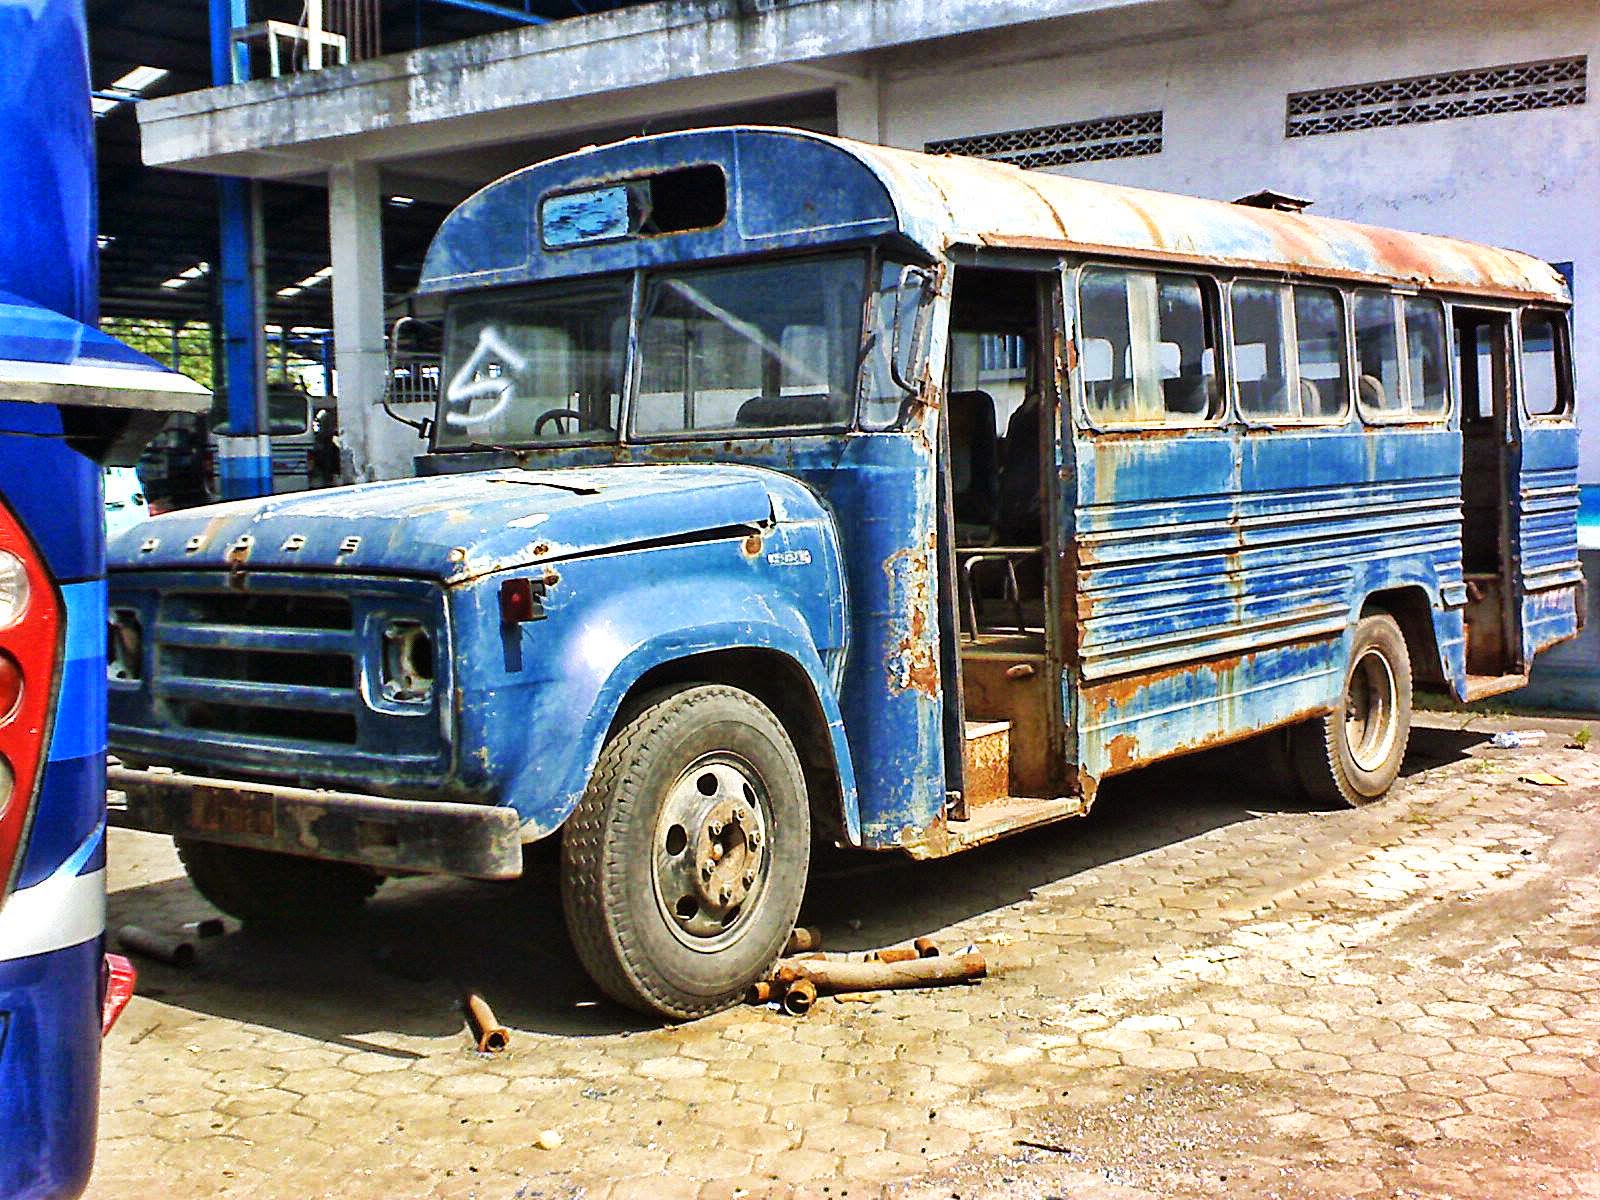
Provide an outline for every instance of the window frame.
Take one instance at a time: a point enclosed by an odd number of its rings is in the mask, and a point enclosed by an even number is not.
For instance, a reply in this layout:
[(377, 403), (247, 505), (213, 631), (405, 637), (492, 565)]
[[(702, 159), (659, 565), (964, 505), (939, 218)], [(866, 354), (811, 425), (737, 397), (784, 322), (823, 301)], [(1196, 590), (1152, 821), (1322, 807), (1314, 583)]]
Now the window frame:
[[(1351, 421), (1355, 388), (1355, 350), (1353, 336), (1353, 306), (1345, 289), (1333, 283), (1314, 279), (1279, 276), (1234, 275), (1226, 280), (1224, 299), (1227, 313), (1226, 335), (1228, 359), (1229, 394), (1232, 411), (1243, 426), (1253, 429), (1296, 428), (1342, 428)], [(1338, 305), (1343, 339), (1345, 385), (1342, 405), (1336, 416), (1265, 417), (1246, 413), (1238, 396), (1239, 380), (1235, 356), (1238, 345), (1233, 324), (1232, 290), (1235, 283), (1276, 285), (1283, 293), (1286, 343), (1294, 349), (1292, 384), (1297, 390), (1301, 381), (1298, 316), (1294, 301), (1295, 289), (1302, 287), (1334, 294)]]
[[(1570, 309), (1540, 304), (1525, 304), (1517, 308), (1514, 323), (1517, 404), (1524, 421), (1540, 425), (1576, 425), (1576, 390), (1574, 372)], [(1563, 403), (1555, 412), (1535, 414), (1528, 407), (1528, 395), (1525, 380), (1525, 361), (1523, 320), (1530, 313), (1540, 314), (1550, 319), (1554, 335), (1554, 343), (1557, 393)]]
[[(1226, 429), (1231, 417), (1231, 355), (1229, 349), (1225, 289), (1216, 272), (1189, 264), (1093, 258), (1070, 263), (1071, 287), (1070, 333), (1074, 349), (1071, 388), (1077, 426), (1097, 435), (1168, 433), (1176, 435), (1197, 430)], [(1158, 421), (1136, 420), (1106, 424), (1098, 421), (1088, 405), (1084, 363), (1083, 308), (1081, 290), (1085, 273), (1093, 269), (1175, 276), (1194, 280), (1200, 284), (1205, 322), (1213, 343), (1217, 393), (1212, 413), (1203, 418)]]
[[(1449, 426), (1457, 407), (1457, 381), (1452, 359), (1450, 310), (1439, 295), (1417, 289), (1361, 283), (1349, 289), (1347, 308), (1347, 326), (1352, 364), (1351, 384), (1358, 413), (1363, 424), (1376, 427), (1421, 426)], [(1358, 292), (1382, 293), (1388, 296), (1395, 319), (1399, 387), (1402, 405), (1395, 413), (1386, 415), (1362, 402), (1359, 384), (1360, 358), (1355, 326), (1355, 297)], [(1429, 301), (1439, 309), (1444, 337), (1444, 364), (1445, 404), (1439, 413), (1420, 414), (1414, 409), (1411, 391), (1410, 329), (1405, 313), (1405, 302), (1408, 298)]]

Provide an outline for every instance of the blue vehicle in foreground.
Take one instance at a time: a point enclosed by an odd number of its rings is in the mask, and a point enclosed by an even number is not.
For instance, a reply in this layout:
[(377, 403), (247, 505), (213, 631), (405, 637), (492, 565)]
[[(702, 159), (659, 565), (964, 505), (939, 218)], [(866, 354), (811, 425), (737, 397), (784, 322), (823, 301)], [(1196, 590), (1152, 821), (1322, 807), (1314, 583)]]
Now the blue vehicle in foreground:
[(131, 994), (133, 978), (126, 961), (104, 954), (105, 872), (105, 657), (106, 601), (102, 464), (129, 464), (171, 410), (204, 408), (208, 392), (97, 331), (93, 153), (82, 6), (74, 0), (19, 5), (0, 1), (0, 39), (9, 56), (0, 89), (0, 368), (0, 1198), (26, 1200), (75, 1196), (87, 1182), (94, 1151), (101, 1037)]
[(1103, 779), (1165, 757), (1258, 734), (1290, 786), (1329, 800), (1364, 804), (1389, 790), (1405, 750), (1414, 680), (1467, 699), (1517, 687), (1538, 650), (1574, 635), (1581, 610), (1568, 290), (1548, 264), (1514, 252), (772, 129), (726, 128), (635, 139), (528, 167), (480, 191), (448, 217), (426, 258), (419, 293), (445, 309), (444, 388), (419, 477), (172, 514), (135, 528), (113, 548), (111, 729), (133, 825), (174, 835), (194, 883), (211, 901), (248, 921), (328, 920), (398, 872), (516, 876), (527, 844), (560, 835), (567, 926), (586, 968), (620, 1002), (683, 1019), (732, 1004), (781, 949), (801, 902), (813, 840), (933, 858), (1088, 810)]

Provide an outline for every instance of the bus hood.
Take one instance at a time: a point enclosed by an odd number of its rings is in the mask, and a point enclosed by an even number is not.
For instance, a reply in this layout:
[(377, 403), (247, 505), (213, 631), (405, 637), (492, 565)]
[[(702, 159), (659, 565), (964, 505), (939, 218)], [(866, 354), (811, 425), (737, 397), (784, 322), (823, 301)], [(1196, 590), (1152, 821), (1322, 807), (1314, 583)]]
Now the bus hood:
[(753, 527), (783, 516), (786, 494), (804, 490), (795, 480), (760, 468), (726, 464), (511, 470), (390, 481), (231, 502), (162, 515), (131, 528), (109, 545), (108, 558), (111, 569), (200, 569), (337, 571), (431, 578), (452, 584), (498, 571), (717, 530)]

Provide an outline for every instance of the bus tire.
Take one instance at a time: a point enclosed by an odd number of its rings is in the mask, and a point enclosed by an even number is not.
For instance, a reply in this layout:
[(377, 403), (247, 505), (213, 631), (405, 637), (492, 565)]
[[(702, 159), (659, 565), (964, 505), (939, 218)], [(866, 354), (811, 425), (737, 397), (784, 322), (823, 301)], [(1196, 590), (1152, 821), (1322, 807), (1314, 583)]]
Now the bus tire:
[(1292, 730), (1293, 755), (1301, 783), (1310, 799), (1319, 803), (1361, 806), (1382, 798), (1397, 780), (1407, 747), (1412, 711), (1412, 674), (1408, 651), (1398, 623), (1386, 613), (1376, 613), (1363, 617), (1356, 627), (1338, 709), (1324, 717), (1306, 723)]
[(213, 906), (251, 926), (261, 928), (310, 928), (322, 925), (333, 927), (356, 914), (381, 883), (383, 877), (365, 867), (254, 849), (180, 838), (174, 840), (181, 861), (195, 889)]
[(605, 994), (625, 1006), (679, 1021), (727, 1009), (769, 970), (794, 926), (809, 870), (810, 808), (802, 767), (789, 734), (771, 711), (751, 694), (727, 685), (691, 685), (662, 696), (635, 713), (606, 742), (583, 798), (563, 830), (561, 887), (568, 934), (585, 969)]

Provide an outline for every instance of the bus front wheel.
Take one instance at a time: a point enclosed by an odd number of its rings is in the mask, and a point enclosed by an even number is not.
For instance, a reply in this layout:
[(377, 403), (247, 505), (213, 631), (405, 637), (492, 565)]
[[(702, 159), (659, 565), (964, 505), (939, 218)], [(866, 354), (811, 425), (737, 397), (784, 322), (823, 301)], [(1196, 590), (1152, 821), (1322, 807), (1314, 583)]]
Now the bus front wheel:
[(656, 699), (610, 736), (584, 796), (564, 827), (562, 846), (562, 896), (569, 934), (583, 966), (603, 992), (626, 1006), (675, 1019), (692, 1019), (729, 1007), (773, 964), (795, 923), (809, 868), (810, 818), (804, 775), (790, 736), (768, 708), (747, 692), (728, 686), (698, 684)]
[(1328, 715), (1291, 730), (1291, 749), (1299, 780), (1311, 799), (1322, 803), (1360, 806), (1382, 798), (1397, 779), (1407, 747), (1412, 710), (1412, 675), (1408, 652), (1399, 625), (1388, 614), (1376, 613), (1362, 618), (1356, 628), (1346, 672), (1340, 707)]

